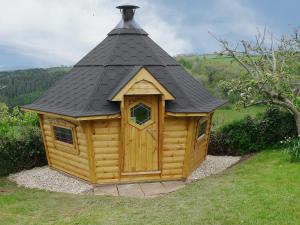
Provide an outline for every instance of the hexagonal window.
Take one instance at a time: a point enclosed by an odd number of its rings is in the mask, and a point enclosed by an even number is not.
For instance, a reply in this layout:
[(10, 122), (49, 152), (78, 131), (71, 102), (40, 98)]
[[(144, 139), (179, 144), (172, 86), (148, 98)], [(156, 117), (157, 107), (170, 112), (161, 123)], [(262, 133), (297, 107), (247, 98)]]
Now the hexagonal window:
[(151, 108), (146, 105), (142, 103), (139, 103), (130, 109), (131, 119), (131, 121), (139, 125), (142, 125), (151, 119)]

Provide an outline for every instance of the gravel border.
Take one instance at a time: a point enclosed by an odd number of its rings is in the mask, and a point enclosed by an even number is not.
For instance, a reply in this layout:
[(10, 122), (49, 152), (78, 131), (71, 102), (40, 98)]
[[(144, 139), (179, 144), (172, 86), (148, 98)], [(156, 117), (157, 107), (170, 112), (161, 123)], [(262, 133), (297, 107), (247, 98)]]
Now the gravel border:
[(223, 171), (229, 167), (237, 163), (241, 160), (241, 156), (219, 156), (207, 155), (206, 160), (188, 177), (186, 181), (188, 183), (201, 179), (205, 177), (213, 175), (219, 173)]
[[(77, 194), (81, 194), (90, 193), (95, 187), (81, 180), (72, 177), (65, 173), (56, 171), (46, 166), (43, 167), (39, 167), (29, 170), (25, 170), (18, 173), (9, 175), (8, 179), (12, 181), (17, 183), (19, 186), (23, 186), (29, 188), (35, 188), (49, 191), (58, 192)], [(221, 172), (240, 161), (241, 157), (223, 156), (216, 156), (208, 155), (205, 161), (187, 178), (186, 183), (189, 183), (203, 178), (211, 175), (216, 174)]]
[(23, 186), (29, 188), (34, 188), (41, 189), (49, 191), (58, 192), (70, 193), (75, 194), (79, 194), (87, 192), (93, 189), (93, 185), (90, 185), (82, 181), (72, 177), (64, 173), (51, 169), (47, 166), (42, 167), (37, 167), (29, 170), (25, 170), (18, 173), (9, 175), (8, 179), (15, 182), (20, 186)]

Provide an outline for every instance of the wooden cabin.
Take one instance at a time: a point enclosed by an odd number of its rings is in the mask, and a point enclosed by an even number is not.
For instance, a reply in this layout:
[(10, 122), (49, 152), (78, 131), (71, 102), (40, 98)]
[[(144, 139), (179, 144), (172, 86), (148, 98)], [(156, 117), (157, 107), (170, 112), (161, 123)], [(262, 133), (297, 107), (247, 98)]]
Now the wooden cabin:
[(206, 158), (213, 111), (225, 102), (215, 98), (196, 80), (183, 69), (175, 59), (170, 56), (153, 41), (143, 29), (138, 26), (134, 19), (135, 10), (139, 7), (130, 5), (117, 6), (123, 16), (120, 22), (107, 36), (103, 41), (77, 63), (68, 74), (63, 77), (40, 98), (31, 104), (24, 106), (24, 110), (33, 111), (38, 113), (49, 166), (94, 184), (184, 179)]

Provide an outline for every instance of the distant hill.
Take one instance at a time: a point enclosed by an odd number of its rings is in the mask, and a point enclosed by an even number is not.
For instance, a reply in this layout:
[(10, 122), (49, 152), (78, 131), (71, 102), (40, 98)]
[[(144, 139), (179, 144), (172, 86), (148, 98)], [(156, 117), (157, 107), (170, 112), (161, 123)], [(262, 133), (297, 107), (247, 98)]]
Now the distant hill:
[[(55, 68), (41, 69), (31, 69), (0, 72), (0, 102), (4, 102), (9, 105), (9, 107), (19, 106), (30, 103), (39, 97), (50, 87), (66, 73), (70, 71), (71, 67), (53, 67)], [(220, 80), (234, 79), (240, 75), (242, 71), (240, 67), (229, 57), (212, 54), (207, 55), (178, 55), (176, 58), (179, 63), (191, 74), (197, 79), (217, 97), (226, 98), (225, 94), (218, 89), (218, 84)]]
[(42, 69), (28, 69), (24, 70), (8, 71), (0, 72), (0, 102), (5, 102), (10, 107), (18, 106), (30, 103), (39, 97), (46, 90), (51, 86), (67, 72), (72, 68), (68, 67), (54, 67), (56, 68)]
[[(206, 55), (180, 55), (176, 57), (178, 62), (185, 67), (185, 69), (197, 79), (201, 81), (204, 86), (208, 89), (216, 96), (222, 98), (227, 98), (226, 94), (221, 91), (218, 87), (219, 82), (222, 80), (228, 80), (235, 79), (241, 75), (244, 72), (238, 64), (231, 57), (227, 56), (223, 56), (215, 54), (208, 54)], [(231, 101), (234, 101), (234, 99), (227, 99)]]

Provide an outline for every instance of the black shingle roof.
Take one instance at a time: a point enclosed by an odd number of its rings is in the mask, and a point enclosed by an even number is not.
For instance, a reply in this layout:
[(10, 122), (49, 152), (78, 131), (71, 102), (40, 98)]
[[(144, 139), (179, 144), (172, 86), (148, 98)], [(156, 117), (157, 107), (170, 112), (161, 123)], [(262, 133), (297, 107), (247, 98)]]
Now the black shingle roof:
[(145, 67), (176, 99), (166, 102), (166, 111), (173, 112), (210, 112), (225, 102), (215, 98), (196, 80), (183, 69), (181, 67), (175, 59), (170, 56), (153, 41), (149, 38), (147, 33), (135, 24), (131, 24), (127, 21), (126, 26), (130, 28), (121, 28), (122, 24), (118, 24), (117, 28), (113, 29), (104, 40), (76, 64), (70, 72), (61, 79), (40, 98), (31, 104), (25, 106), (22, 108), (36, 110), (70, 116), (75, 117), (101, 115), (109, 115), (121, 112), (120, 111), (119, 103), (110, 101), (114, 94), (130, 80), (140, 68)]

